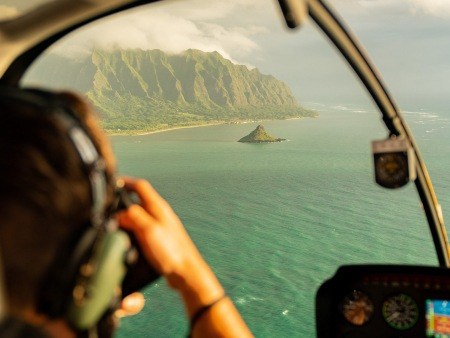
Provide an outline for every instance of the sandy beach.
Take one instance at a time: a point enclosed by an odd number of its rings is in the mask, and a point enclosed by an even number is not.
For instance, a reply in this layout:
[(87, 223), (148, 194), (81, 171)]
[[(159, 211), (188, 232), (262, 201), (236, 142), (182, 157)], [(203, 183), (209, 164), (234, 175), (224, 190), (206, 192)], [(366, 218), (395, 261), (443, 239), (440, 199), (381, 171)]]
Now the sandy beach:
[[(196, 125), (182, 126), (176, 126), (164, 129), (149, 131), (137, 131), (121, 132), (105, 130), (108, 136), (139, 136), (152, 134), (170, 131), (182, 129), (193, 128), (203, 127), (210, 126), (228, 124), (241, 124), (256, 123), (260, 123), (270, 121), (276, 121), (272, 119), (266, 120), (247, 120), (232, 122), (222, 121), (218, 122), (204, 123)], [(284, 119), (281, 120), (294, 120), (306, 118), (301, 116), (300, 117), (296, 117)]]

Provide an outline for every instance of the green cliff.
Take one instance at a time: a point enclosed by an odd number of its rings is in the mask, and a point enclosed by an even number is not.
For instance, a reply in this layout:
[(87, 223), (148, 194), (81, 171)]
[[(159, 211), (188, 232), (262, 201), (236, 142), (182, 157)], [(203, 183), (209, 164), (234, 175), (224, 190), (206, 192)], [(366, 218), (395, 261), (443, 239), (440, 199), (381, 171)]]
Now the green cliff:
[(273, 76), (261, 74), (258, 69), (249, 70), (246, 66), (234, 64), (216, 52), (209, 53), (191, 49), (176, 55), (168, 54), (160, 50), (117, 50), (113, 51), (95, 50), (88, 57), (81, 60), (74, 60), (50, 54), (42, 60), (41, 65), (27, 74), (27, 83), (50, 83), (57, 87), (75, 88), (86, 94), (100, 113), (104, 129), (114, 132), (123, 132), (150, 131), (174, 127), (226, 122), (232, 123), (242, 121), (270, 119), (281, 119), (316, 115), (315, 113), (299, 106), (287, 85)]
[(287, 139), (277, 138), (271, 136), (266, 132), (263, 126), (264, 125), (258, 125), (256, 129), (246, 136), (240, 139), (238, 142), (249, 143), (264, 143), (279, 142), (284, 141)]

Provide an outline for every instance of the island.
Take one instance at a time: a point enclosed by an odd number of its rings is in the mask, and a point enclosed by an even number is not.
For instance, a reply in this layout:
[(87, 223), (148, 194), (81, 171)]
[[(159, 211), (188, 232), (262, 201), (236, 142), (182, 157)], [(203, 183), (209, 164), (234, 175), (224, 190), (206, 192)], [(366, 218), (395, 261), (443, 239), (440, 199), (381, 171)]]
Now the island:
[(249, 143), (264, 143), (281, 142), (286, 140), (287, 139), (277, 138), (271, 136), (266, 132), (263, 125), (258, 125), (255, 130), (254, 129), (251, 133), (244, 137), (239, 140), (238, 142)]

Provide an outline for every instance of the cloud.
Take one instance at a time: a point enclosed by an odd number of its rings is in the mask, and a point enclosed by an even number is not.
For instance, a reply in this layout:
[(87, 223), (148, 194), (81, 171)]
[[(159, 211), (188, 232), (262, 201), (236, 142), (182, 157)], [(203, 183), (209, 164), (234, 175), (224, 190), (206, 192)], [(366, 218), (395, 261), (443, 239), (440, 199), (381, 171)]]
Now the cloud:
[(177, 16), (182, 16), (190, 20), (212, 20), (216, 21), (216, 20), (228, 17), (235, 12), (257, 7), (259, 5), (253, 0), (239, 0), (217, 1), (191, 0), (187, 3), (180, 4), (180, 2), (171, 4), (160, 4), (166, 8), (170, 8), (171, 13)]
[(450, 19), (450, 0), (399, 0), (395, 1), (391, 0), (336, 0), (336, 6), (344, 8), (352, 13), (357, 14), (357, 11), (362, 11), (366, 14), (375, 11), (383, 12), (388, 16), (390, 13), (412, 15), (423, 15), (442, 18), (445, 19)]
[(392, 1), (386, 0), (358, 0), (357, 2), (361, 7), (366, 8), (378, 8), (382, 7), (391, 6), (393, 5)]
[[(228, 18), (239, 9), (259, 6), (251, 0), (236, 0), (227, 2), (219, 1), (208, 2), (200, 1), (204, 6), (195, 6), (199, 1), (195, 0), (189, 2), (189, 7), (183, 3), (177, 2), (173, 5), (150, 6), (131, 11), (127, 14), (118, 15), (82, 30), (70, 36), (52, 51), (66, 56), (79, 57), (85, 55), (95, 47), (101, 48), (154, 49), (160, 49), (170, 53), (179, 53), (190, 48), (206, 51), (217, 51), (235, 63), (245, 64), (250, 67), (254, 66), (239, 60), (246, 60), (248, 55), (260, 49), (253, 37), (268, 32), (266, 28), (256, 25), (251, 22), (239, 23), (230, 25)], [(220, 22), (222, 18), (226, 21), (226, 25)]]
[(446, 0), (404, 0), (412, 6), (412, 10), (414, 13), (419, 12), (438, 17), (443, 18), (450, 18), (450, 1)]

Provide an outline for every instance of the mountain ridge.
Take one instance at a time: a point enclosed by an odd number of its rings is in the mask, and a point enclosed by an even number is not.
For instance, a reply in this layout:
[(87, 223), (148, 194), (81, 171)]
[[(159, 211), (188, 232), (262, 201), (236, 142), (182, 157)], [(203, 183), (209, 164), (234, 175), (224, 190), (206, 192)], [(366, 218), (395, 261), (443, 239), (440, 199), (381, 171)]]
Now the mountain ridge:
[(271, 75), (262, 74), (257, 68), (250, 70), (245, 65), (236, 65), (216, 52), (207, 52), (191, 49), (179, 54), (169, 54), (159, 50), (145, 50), (133, 49), (112, 51), (96, 49), (86, 58), (81, 60), (72, 60), (55, 55), (49, 56), (46, 64), (27, 74), (29, 81), (52, 83), (59, 87), (64, 87), (69, 83), (78, 90), (85, 93), (100, 113), (103, 127), (111, 132), (152, 131), (176, 127), (216, 123), (232, 123), (254, 120), (281, 119), (316, 115), (314, 112), (299, 106), (287, 85)]

